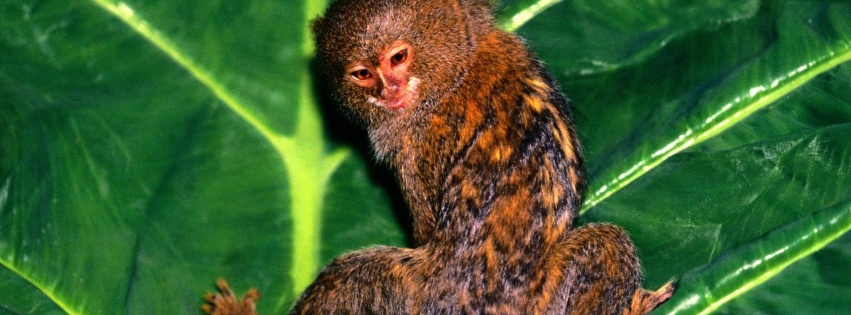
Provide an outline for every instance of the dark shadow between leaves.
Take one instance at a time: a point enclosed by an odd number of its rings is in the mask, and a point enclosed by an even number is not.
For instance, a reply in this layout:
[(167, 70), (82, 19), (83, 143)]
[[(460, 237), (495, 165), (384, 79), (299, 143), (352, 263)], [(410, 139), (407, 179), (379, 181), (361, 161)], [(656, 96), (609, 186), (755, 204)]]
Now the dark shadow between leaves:
[(405, 244), (412, 245), (412, 224), (410, 214), (399, 187), (391, 170), (385, 165), (376, 161), (369, 142), (367, 132), (360, 126), (355, 123), (351, 119), (332, 97), (332, 93), (323, 74), (319, 69), (318, 61), (314, 58), (310, 60), (309, 65), (314, 93), (317, 97), (324, 126), (332, 146), (346, 146), (352, 148), (354, 153), (365, 161), (372, 161), (368, 170), (372, 184), (384, 190), (391, 199), (392, 206), (394, 215), (398, 224), (405, 233)]

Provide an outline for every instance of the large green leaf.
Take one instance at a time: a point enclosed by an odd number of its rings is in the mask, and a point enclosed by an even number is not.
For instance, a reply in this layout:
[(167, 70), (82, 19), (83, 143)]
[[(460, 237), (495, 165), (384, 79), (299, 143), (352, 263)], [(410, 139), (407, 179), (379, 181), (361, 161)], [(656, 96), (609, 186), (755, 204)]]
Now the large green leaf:
[[(363, 158), (348, 149), (334, 149), (324, 131), (309, 70), (310, 48), (305, 25), (324, 5), (263, 1), (246, 4), (226, 2), (171, 3), (90, 1), (54, 2), (15, 1), (3, 4), (0, 74), (0, 125), (3, 129), (0, 198), (0, 263), (3, 267), (3, 286), (25, 283), (15, 288), (44, 297), (28, 304), (3, 294), (0, 310), (26, 314), (48, 301), (69, 313), (102, 314), (131, 313), (195, 313), (217, 277), (227, 278), (238, 288), (259, 287), (265, 296), (259, 308), (267, 312), (283, 312), (324, 262), (323, 250), (368, 245), (378, 240), (403, 244), (402, 230), (393, 221), (394, 213), (381, 191), (367, 179), (355, 182), (365, 171)], [(323, 241), (319, 224), (323, 214), (348, 211), (360, 228), (355, 236)], [(353, 209), (345, 202), (366, 196), (372, 196)], [(355, 226), (336, 228), (339, 233)]]
[[(282, 1), (54, 1), (10, 0), (0, 5), (0, 314), (36, 314), (198, 313), (203, 293), (213, 289), (215, 278), (224, 277), (239, 291), (255, 285), (263, 294), (259, 307), (262, 314), (283, 313), (323, 263), (340, 253), (374, 244), (405, 245), (407, 218), (390, 176), (372, 161), (362, 133), (342, 119), (313, 76), (307, 22), (324, 8), (324, 2)], [(591, 175), (591, 188), (582, 221), (612, 221), (625, 227), (635, 240), (647, 273), (647, 287), (655, 287), (673, 277), (681, 278), (681, 288), (662, 312), (695, 313), (717, 309), (731, 313), (838, 313), (848, 308), (850, 240), (848, 236), (851, 192), (851, 92), (851, 4), (845, 2), (789, 1), (581, 1), (512, 1), (501, 6), (502, 25), (521, 34), (549, 66), (573, 101)]]
[[(846, 63), (851, 57), (851, 5), (846, 2), (744, 2), (720, 5), (715, 2), (664, 4), (657, 10), (648, 10), (637, 16), (633, 10), (660, 3), (593, 5), (582, 0), (555, 6), (520, 30), (556, 72), (575, 104), (592, 178), (583, 221), (613, 221), (627, 228), (635, 239), (647, 271), (649, 288), (675, 277), (683, 277), (681, 290), (663, 312), (699, 313), (712, 310), (776, 274), (785, 267), (839, 237), (851, 227), (846, 219), (832, 233), (813, 236), (804, 233), (761, 244), (763, 234), (824, 209), (851, 201), (851, 149), (846, 138), (851, 134), (851, 67)], [(798, 238), (817, 238), (782, 258), (768, 259), (775, 251), (749, 251), (738, 247), (785, 248)], [(838, 294), (815, 295), (830, 302), (821, 304), (829, 314), (845, 311)], [(583, 58), (558, 59), (572, 42), (584, 45)], [(782, 303), (808, 305), (812, 295), (786, 295)], [(726, 282), (746, 265), (765, 261), (759, 270)], [(766, 302), (750, 311), (775, 313), (783, 309)], [(568, 34), (554, 43), (548, 40), (565, 23)], [(756, 291), (743, 297), (764, 301), (772, 292)], [(684, 276), (690, 270), (716, 282), (694, 283), (696, 277)], [(686, 310), (673, 306), (682, 300), (702, 306)], [(847, 251), (821, 260), (843, 262)], [(821, 216), (815, 226), (829, 225), (828, 216)], [(594, 37), (611, 31), (617, 36)], [(565, 15), (582, 22), (569, 23)]]

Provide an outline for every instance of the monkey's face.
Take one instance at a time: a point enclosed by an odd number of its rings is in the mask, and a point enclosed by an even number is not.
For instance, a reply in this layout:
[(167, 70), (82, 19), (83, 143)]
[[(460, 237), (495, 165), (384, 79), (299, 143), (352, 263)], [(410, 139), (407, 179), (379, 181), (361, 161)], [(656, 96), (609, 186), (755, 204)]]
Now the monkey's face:
[(435, 106), (446, 96), (452, 94), (462, 79), (472, 54), (471, 41), (462, 13), (457, 5), (450, 4), (453, 0), (441, 1), (341, 0), (332, 5), (323, 18), (313, 21), (313, 29), (316, 39), (318, 57), (338, 99), (360, 120), (374, 127), (391, 118)]
[(345, 84), (363, 88), (363, 92), (368, 104), (393, 111), (410, 107), (417, 101), (420, 79), (413, 75), (411, 69), (416, 59), (416, 53), (412, 45), (402, 40), (398, 40), (392, 44), (378, 55), (377, 60), (357, 60), (348, 64), (345, 68)]

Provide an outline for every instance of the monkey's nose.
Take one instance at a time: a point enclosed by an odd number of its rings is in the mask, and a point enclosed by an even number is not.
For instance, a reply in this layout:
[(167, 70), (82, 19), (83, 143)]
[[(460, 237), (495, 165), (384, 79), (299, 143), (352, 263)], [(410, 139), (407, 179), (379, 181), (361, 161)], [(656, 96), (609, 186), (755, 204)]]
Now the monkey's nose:
[(387, 77), (385, 81), (385, 87), (390, 90), (395, 91), (399, 90), (404, 83), (405, 83), (403, 80), (391, 77)]
[(387, 80), (384, 80), (382, 89), (381, 90), (381, 96), (386, 99), (395, 96), (400, 93), (404, 90), (404, 82), (400, 82), (400, 80), (395, 80), (392, 78), (387, 78)]

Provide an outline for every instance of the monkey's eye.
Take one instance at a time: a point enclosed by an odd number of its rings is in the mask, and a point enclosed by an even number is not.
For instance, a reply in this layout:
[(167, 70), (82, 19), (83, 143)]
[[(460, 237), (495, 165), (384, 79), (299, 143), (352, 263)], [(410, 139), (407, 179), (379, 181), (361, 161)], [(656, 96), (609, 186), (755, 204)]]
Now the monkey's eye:
[(390, 61), (392, 66), (396, 66), (406, 61), (406, 60), (408, 56), (408, 51), (407, 49), (403, 49), (395, 54), (390, 58)]
[(369, 70), (365, 69), (359, 69), (354, 71), (350, 72), (350, 74), (354, 79), (359, 80), (365, 80), (369, 79), (373, 77), (372, 73)]

